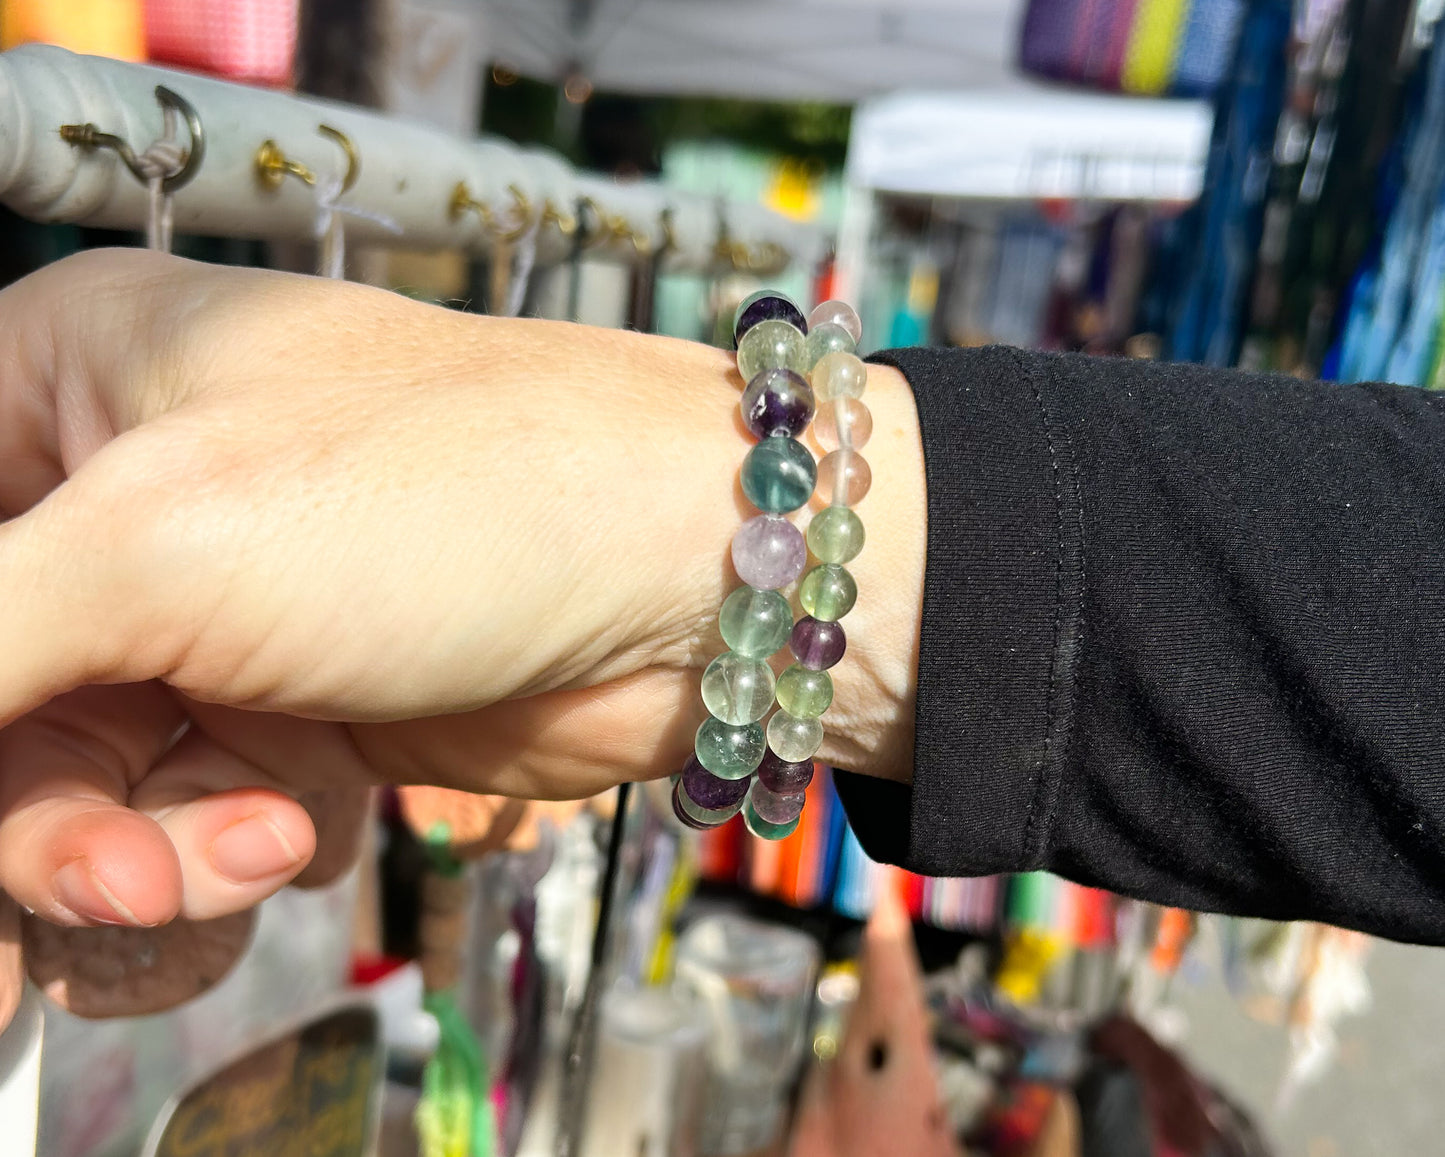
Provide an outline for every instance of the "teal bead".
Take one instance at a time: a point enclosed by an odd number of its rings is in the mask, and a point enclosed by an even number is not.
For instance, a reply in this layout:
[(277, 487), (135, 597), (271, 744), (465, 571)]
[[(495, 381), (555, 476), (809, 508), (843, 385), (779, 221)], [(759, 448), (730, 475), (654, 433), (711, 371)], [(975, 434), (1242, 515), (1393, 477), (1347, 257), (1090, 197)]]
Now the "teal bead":
[(766, 320), (755, 325), (742, 336), (737, 348), (737, 367), (744, 382), (750, 382), (762, 371), (775, 368), (803, 372), (806, 368), (804, 362), (804, 336), (796, 326), (782, 320)]
[(774, 700), (775, 676), (766, 661), (751, 658), (729, 651), (713, 660), (705, 670), (702, 680), (702, 698), (709, 712), (721, 722), (734, 726), (757, 722), (766, 715)]
[(817, 480), (817, 466), (810, 451), (795, 439), (782, 435), (773, 435), (758, 442), (747, 455), (741, 469), (741, 481), (744, 494), (759, 510), (771, 513), (788, 513), (805, 505), (811, 497)]
[(795, 818), (788, 824), (772, 824), (760, 818), (750, 800), (745, 802), (742, 810), (745, 824), (750, 832), (759, 838), (770, 841), (781, 840), (792, 834), (797, 828), (800, 818)]
[(844, 506), (830, 506), (818, 513), (809, 525), (806, 535), (807, 544), (814, 556), (824, 563), (839, 564), (850, 562), (861, 552), (866, 537), (862, 521), (854, 511)]
[(732, 651), (751, 658), (765, 658), (776, 652), (786, 643), (792, 628), (792, 613), (787, 600), (775, 590), (760, 590), (745, 585), (732, 592), (721, 607), (719, 622), (722, 637)]
[(767, 728), (767, 745), (780, 760), (791, 763), (811, 760), (820, 748), (824, 737), (823, 725), (815, 718), (797, 718), (784, 711), (777, 711), (769, 721)]
[(809, 330), (805, 339), (803, 355), (805, 365), (808, 370), (812, 369), (820, 359), (830, 353), (842, 353), (853, 354), (856, 349), (856, 342), (850, 333), (840, 325), (826, 323)]
[(813, 618), (826, 622), (836, 621), (846, 615), (855, 605), (857, 594), (856, 582), (851, 575), (842, 565), (825, 564), (814, 568), (805, 575), (799, 589), (799, 598), (803, 607)]
[(753, 773), (760, 764), (768, 748), (763, 727), (759, 723), (731, 726), (711, 716), (699, 728), (695, 737), (695, 754), (702, 766), (720, 778), (733, 780), (745, 778)]
[(788, 668), (777, 678), (775, 695), (779, 708), (796, 718), (815, 718), (823, 714), (831, 703), (834, 694), (832, 680), (826, 671), (812, 670), (795, 663)]

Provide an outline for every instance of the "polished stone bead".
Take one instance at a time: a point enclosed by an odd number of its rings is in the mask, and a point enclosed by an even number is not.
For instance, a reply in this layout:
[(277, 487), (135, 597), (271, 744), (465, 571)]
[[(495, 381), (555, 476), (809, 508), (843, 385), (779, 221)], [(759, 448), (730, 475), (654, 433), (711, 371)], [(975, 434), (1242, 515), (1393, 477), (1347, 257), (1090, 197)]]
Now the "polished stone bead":
[(794, 438), (776, 435), (764, 439), (755, 445), (744, 460), (741, 472), (742, 487), (747, 499), (762, 511), (772, 513), (786, 513), (800, 508), (811, 498), (816, 481), (816, 464), (809, 450)]
[(802, 666), (814, 670), (825, 670), (834, 666), (842, 659), (846, 649), (846, 634), (840, 623), (822, 621), (806, 615), (798, 620), (792, 631), (789, 642), (791, 651)]
[(865, 538), (864, 526), (858, 515), (846, 506), (829, 506), (817, 514), (810, 523), (806, 535), (806, 542), (815, 557), (826, 563), (846, 563), (852, 561), (863, 549)]
[(810, 329), (823, 325), (838, 325), (850, 334), (855, 344), (861, 340), (862, 332), (861, 320), (855, 310), (845, 302), (833, 298), (819, 304), (809, 313), (808, 324)]
[(773, 590), (793, 582), (801, 573), (806, 563), (807, 550), (803, 533), (790, 521), (779, 515), (760, 515), (746, 521), (734, 535), (731, 548), (732, 561), (739, 577), (750, 586), (763, 590)]
[(815, 756), (823, 741), (824, 731), (822, 724), (816, 719), (802, 719), (794, 717), (783, 711), (777, 711), (769, 721), (767, 728), (767, 740), (769, 749), (785, 762), (798, 762), (811, 759)]
[(826, 452), (842, 448), (861, 449), (869, 441), (873, 428), (871, 413), (861, 401), (851, 398), (839, 398), (818, 408), (812, 424), (812, 435), (820, 447)]
[(761, 372), (770, 368), (782, 368), (802, 372), (804, 368), (804, 336), (798, 328), (786, 321), (769, 320), (758, 323), (748, 330), (739, 343), (737, 353), (737, 365), (739, 373), (745, 382), (750, 382)]
[(760, 782), (755, 781), (752, 785), (748, 798), (748, 804), (760, 819), (772, 824), (785, 825), (797, 819), (801, 814), (805, 805), (806, 797), (804, 792), (780, 793), (771, 790)]
[(775, 677), (766, 661), (746, 657), (730, 651), (715, 658), (706, 669), (702, 678), (702, 698), (709, 712), (723, 723), (735, 726), (760, 721), (774, 703)]
[(769, 749), (757, 769), (757, 780), (773, 792), (783, 793), (802, 792), (808, 785), (814, 776), (814, 762), (810, 759), (794, 762), (784, 761)]
[(826, 671), (813, 670), (794, 663), (777, 677), (775, 696), (779, 707), (790, 715), (800, 718), (811, 718), (821, 716), (831, 703), (833, 696), (833, 687), (831, 678)]
[(788, 296), (769, 290), (760, 290), (750, 294), (742, 300), (735, 311), (733, 326), (734, 348), (738, 347), (744, 335), (757, 324), (770, 320), (780, 320), (790, 324), (800, 331), (806, 332), (808, 324), (800, 308)]
[(792, 628), (792, 613), (787, 600), (776, 591), (743, 586), (733, 591), (724, 602), (719, 615), (719, 625), (723, 639), (732, 651), (750, 658), (766, 658), (779, 650), (788, 639)]
[(788, 369), (772, 368), (763, 371), (750, 380), (742, 395), (741, 409), (745, 424), (754, 437), (762, 438), (779, 432), (795, 438), (805, 431), (814, 415), (815, 406), (812, 388), (802, 375)]
[(760, 723), (732, 726), (710, 716), (699, 728), (695, 736), (695, 757), (702, 766), (715, 775), (725, 779), (744, 779), (753, 773), (767, 753), (765, 733)]
[(855, 580), (843, 566), (834, 564), (824, 564), (810, 570), (804, 577), (799, 589), (799, 599), (806, 612), (814, 618), (827, 622), (834, 622), (843, 617), (852, 609), (856, 601), (857, 591)]
[(853, 353), (835, 352), (823, 356), (811, 370), (810, 379), (818, 405), (841, 397), (859, 398), (863, 393), (866, 385), (867, 373), (865, 364)]
[(795, 817), (791, 822), (782, 825), (769, 823), (758, 815), (755, 808), (747, 805), (742, 808), (745, 824), (750, 832), (759, 838), (770, 841), (781, 840), (792, 834), (798, 826), (799, 818)]
[(674, 787), (672, 795), (674, 811), (684, 823), (699, 830), (706, 830), (717, 827), (729, 820), (741, 810), (747, 797), (728, 807), (719, 809), (707, 809), (701, 807), (691, 800), (679, 781)]
[(854, 450), (840, 449), (828, 453), (817, 466), (817, 488), (820, 499), (829, 504), (848, 506), (857, 505), (867, 494), (871, 486), (871, 469), (865, 459)]
[(803, 358), (805, 366), (810, 370), (816, 365), (821, 358), (830, 353), (855, 353), (856, 341), (843, 327), (833, 324), (824, 324), (808, 331), (804, 344)]
[(732, 779), (716, 776), (705, 768), (694, 756), (688, 760), (681, 774), (681, 787), (686, 796), (700, 808), (711, 810), (725, 809), (738, 803), (748, 791), (749, 783), (748, 778)]

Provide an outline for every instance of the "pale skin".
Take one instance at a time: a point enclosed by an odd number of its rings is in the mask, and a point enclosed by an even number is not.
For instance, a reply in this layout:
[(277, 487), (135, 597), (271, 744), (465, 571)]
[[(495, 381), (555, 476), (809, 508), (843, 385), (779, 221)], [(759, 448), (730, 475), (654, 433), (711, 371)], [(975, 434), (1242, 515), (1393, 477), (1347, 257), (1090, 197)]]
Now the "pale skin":
[[(701, 718), (699, 672), (719, 650), (716, 609), (737, 580), (727, 560), (730, 537), (750, 509), (735, 480), (750, 441), (736, 413), (740, 383), (729, 353), (670, 339), (547, 322), (492, 319), (426, 306), (377, 289), (273, 273), (215, 268), (134, 250), (69, 258), (0, 292), (0, 515), (0, 843), (0, 889), (47, 920), (74, 925), (213, 917), (252, 906), (297, 876), (313, 852), (316, 834), (297, 793), (381, 782), (428, 783), (531, 798), (573, 798), (680, 768)], [(908, 780), (926, 536), (925, 483), (916, 409), (898, 372), (872, 365), (865, 400), (874, 414), (866, 549), (850, 567), (860, 586), (821, 757), (866, 774)], [(0, 951), (13, 1002), (16, 953)]]

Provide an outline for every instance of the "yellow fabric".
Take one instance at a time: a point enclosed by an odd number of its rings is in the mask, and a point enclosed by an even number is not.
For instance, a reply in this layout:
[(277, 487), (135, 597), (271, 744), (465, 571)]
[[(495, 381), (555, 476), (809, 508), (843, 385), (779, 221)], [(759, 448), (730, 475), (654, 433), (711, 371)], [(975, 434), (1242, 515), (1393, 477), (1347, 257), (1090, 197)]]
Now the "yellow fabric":
[(141, 0), (0, 0), (0, 50), (29, 42), (56, 44), (74, 52), (137, 61), (145, 60), (143, 15)]
[(1135, 13), (1121, 73), (1121, 87), (1128, 92), (1143, 94), (1159, 94), (1167, 88), (1172, 78), (1177, 54), (1184, 33), (1191, 0), (1141, 0)]

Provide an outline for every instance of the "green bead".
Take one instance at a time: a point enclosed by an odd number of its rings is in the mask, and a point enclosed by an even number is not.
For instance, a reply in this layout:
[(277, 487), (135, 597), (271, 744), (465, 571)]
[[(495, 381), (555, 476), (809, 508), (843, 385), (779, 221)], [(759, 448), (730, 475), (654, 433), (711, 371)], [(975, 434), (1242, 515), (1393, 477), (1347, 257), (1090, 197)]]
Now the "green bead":
[(795, 717), (784, 711), (777, 711), (769, 721), (767, 728), (767, 741), (770, 748), (777, 757), (786, 762), (799, 762), (814, 758), (823, 741), (824, 729), (816, 718), (802, 719)]
[(767, 320), (754, 325), (743, 336), (737, 348), (737, 367), (744, 382), (750, 382), (758, 373), (770, 368), (790, 369), (801, 373), (805, 371), (804, 356), (804, 336), (796, 326), (780, 320)]
[(767, 749), (767, 743), (764, 730), (758, 722), (732, 727), (710, 716), (698, 729), (695, 739), (695, 753), (702, 766), (720, 778), (732, 780), (741, 779), (753, 773), (759, 765)]
[(779, 434), (762, 439), (749, 451), (741, 469), (741, 483), (745, 496), (760, 510), (771, 513), (787, 513), (800, 508), (811, 498), (817, 478), (817, 466), (810, 451), (795, 439)]
[(746, 826), (751, 833), (762, 839), (772, 841), (781, 840), (792, 834), (798, 825), (800, 817), (794, 819), (788, 824), (773, 824), (761, 819), (749, 800), (742, 809)]
[(821, 621), (837, 621), (847, 614), (856, 603), (857, 591), (855, 580), (843, 566), (834, 564), (825, 564), (814, 568), (805, 575), (799, 589), (800, 602), (809, 615)]
[(685, 813), (699, 824), (710, 826), (720, 825), (730, 819), (743, 808), (744, 799), (726, 808), (714, 809), (704, 808), (691, 801), (685, 790), (677, 791), (677, 803)]
[(806, 368), (810, 371), (823, 356), (836, 352), (852, 354), (856, 351), (856, 343), (850, 333), (840, 325), (825, 323), (811, 329), (805, 338), (803, 357)]
[(749, 658), (730, 651), (713, 660), (705, 670), (702, 680), (702, 697), (709, 712), (722, 722), (734, 726), (757, 722), (765, 716), (774, 702), (775, 678), (771, 669), (765, 661)]
[(811, 670), (794, 663), (777, 678), (775, 694), (778, 705), (784, 711), (796, 718), (815, 718), (825, 712), (833, 699), (833, 683), (827, 672)]
[(813, 518), (806, 533), (807, 546), (822, 563), (839, 564), (850, 562), (861, 552), (866, 537), (862, 521), (854, 511), (844, 506), (829, 506)]
[(775, 590), (762, 590), (743, 585), (731, 593), (722, 605), (719, 622), (722, 637), (732, 651), (751, 658), (766, 658), (781, 648), (788, 640), (793, 624), (791, 609), (786, 599)]

